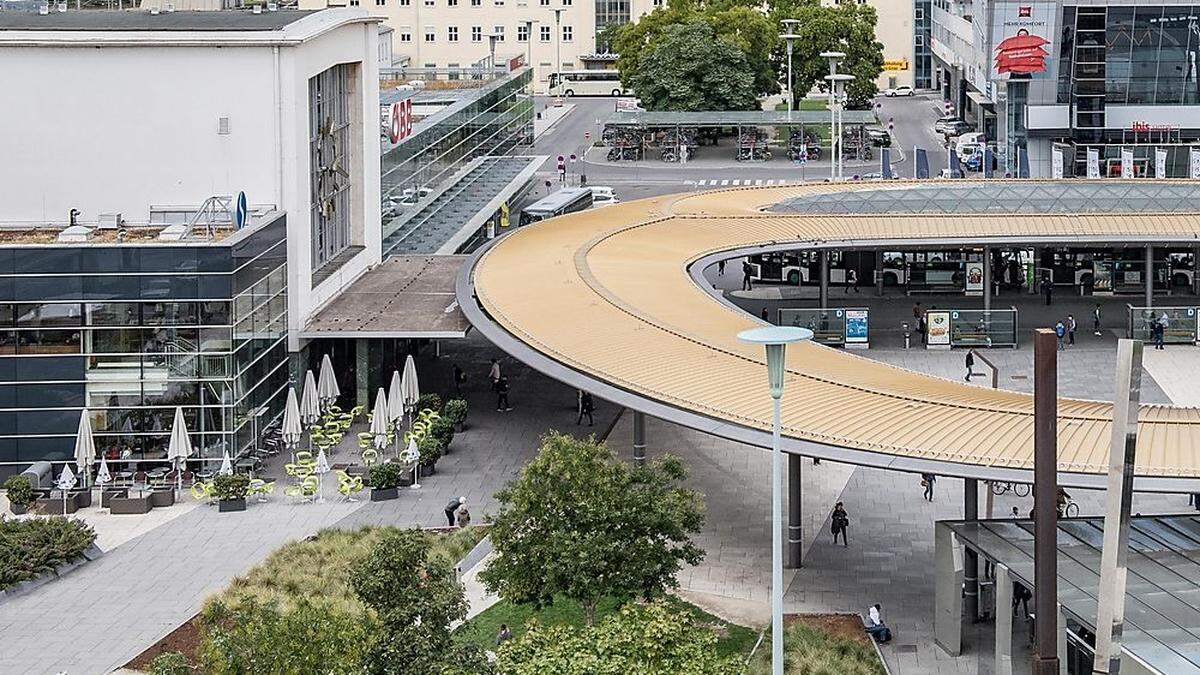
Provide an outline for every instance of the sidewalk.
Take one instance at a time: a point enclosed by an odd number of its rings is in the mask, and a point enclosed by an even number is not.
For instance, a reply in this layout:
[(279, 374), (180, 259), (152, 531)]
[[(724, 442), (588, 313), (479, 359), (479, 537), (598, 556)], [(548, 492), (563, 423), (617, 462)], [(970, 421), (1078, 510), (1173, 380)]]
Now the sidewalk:
[(538, 139), (545, 133), (552, 129), (559, 121), (571, 113), (575, 108), (575, 104), (565, 103), (560, 106), (547, 105), (544, 109), (540, 111), (541, 115), (539, 119), (536, 115), (533, 121), (534, 131), (534, 140)]

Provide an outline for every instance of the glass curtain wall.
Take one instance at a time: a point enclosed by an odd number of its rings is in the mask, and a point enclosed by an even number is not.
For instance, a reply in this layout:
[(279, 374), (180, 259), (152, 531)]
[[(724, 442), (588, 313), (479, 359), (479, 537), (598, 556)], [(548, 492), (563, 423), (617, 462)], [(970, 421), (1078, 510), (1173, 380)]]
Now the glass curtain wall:
[(312, 236), (312, 265), (314, 272), (332, 260), (350, 245), (352, 175), (353, 127), (357, 64), (339, 64), (309, 79), (311, 220)]

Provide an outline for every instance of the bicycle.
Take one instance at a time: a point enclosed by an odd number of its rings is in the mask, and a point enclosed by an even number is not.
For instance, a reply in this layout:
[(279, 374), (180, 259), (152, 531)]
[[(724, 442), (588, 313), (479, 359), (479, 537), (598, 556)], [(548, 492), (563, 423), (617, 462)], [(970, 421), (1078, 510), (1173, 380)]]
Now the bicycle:
[(1078, 504), (1068, 498), (1064, 502), (1059, 511), (1059, 517), (1074, 518), (1079, 516), (1079, 512), (1080, 510)]
[(990, 482), (990, 489), (994, 495), (999, 496), (1007, 493), (1011, 491), (1016, 497), (1028, 497), (1031, 492), (1031, 485), (1021, 483), (999, 482)]

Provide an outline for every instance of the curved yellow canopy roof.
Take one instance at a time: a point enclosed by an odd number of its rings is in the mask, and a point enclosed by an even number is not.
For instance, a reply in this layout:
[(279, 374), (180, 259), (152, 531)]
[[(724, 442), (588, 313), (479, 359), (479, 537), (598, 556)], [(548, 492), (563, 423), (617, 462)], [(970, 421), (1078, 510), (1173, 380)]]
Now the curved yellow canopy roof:
[[(722, 303), (694, 282), (688, 267), (702, 257), (722, 251), (794, 242), (807, 246), (870, 246), (879, 244), (1085, 241), (1159, 242), (1191, 240), (1200, 235), (1200, 214), (1046, 215), (820, 215), (765, 212), (765, 208), (794, 197), (835, 191), (878, 188), (879, 184), (854, 183), (720, 190), (646, 199), (573, 214), (524, 228), (497, 242), (478, 259), (472, 273), (477, 302), (493, 322), (537, 353), (587, 377), (671, 408), (748, 429), (769, 430), (771, 417), (762, 348), (738, 343), (737, 332), (759, 325), (757, 320)], [(975, 386), (925, 375), (816, 344), (800, 344), (788, 349), (782, 434), (814, 448), (839, 448), (909, 460), (905, 467), (956, 465), (955, 475), (974, 475), (973, 466), (1031, 470), (1033, 460), (1033, 407), (1030, 395)], [(1200, 478), (1200, 410), (1147, 404), (1141, 408), (1136, 473), (1139, 477)], [(1058, 435), (1060, 471), (1099, 475), (1107, 471), (1112, 409), (1106, 402), (1060, 399)]]

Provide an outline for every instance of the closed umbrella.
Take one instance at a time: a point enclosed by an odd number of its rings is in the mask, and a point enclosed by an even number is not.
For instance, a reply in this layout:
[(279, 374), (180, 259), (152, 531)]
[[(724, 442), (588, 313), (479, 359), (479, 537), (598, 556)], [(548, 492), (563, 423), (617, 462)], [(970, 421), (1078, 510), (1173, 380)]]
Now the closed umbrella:
[(67, 509), (66, 504), (69, 491), (75, 487), (76, 483), (76, 478), (69, 465), (65, 463), (63, 469), (56, 483), (61, 492), (63, 500), (63, 515), (67, 515)]
[(223, 451), (223, 458), (218, 473), (222, 475), (231, 475), (235, 472), (227, 449)]
[(74, 457), (85, 487), (87, 486), (92, 464), (96, 461), (96, 451), (88, 412), (85, 408), (81, 413), (77, 436)]
[[(282, 422), (281, 439), (293, 454), (302, 436), (303, 431), (299, 406), (294, 386), (289, 388)], [(292, 459), (294, 460), (294, 453)]]
[(304, 427), (309, 427), (316, 423), (321, 417), (320, 405), (318, 395), (318, 390), (315, 379), (311, 370), (306, 372), (299, 409), (301, 422)]
[(378, 391), (372, 415), (370, 433), (374, 436), (373, 441), (374, 447), (378, 450), (384, 450), (387, 446), (388, 422), (388, 406), (385, 393), (382, 387)]
[(322, 408), (327, 408), (335, 403), (340, 396), (340, 392), (330, 357), (327, 353), (322, 360), (318, 382), (317, 391), (320, 402)]
[(176, 473), (177, 491), (181, 489), (183, 472), (186, 460), (192, 455), (193, 450), (181, 407), (177, 407), (174, 418), (167, 453), (167, 459), (173, 463)]
[(422, 486), (417, 482), (420, 456), (419, 448), (415, 439), (410, 437), (408, 445), (400, 457), (401, 461), (413, 463), (413, 482), (410, 489), (418, 489)]
[(403, 424), (404, 408), (402, 393), (402, 385), (400, 373), (394, 370), (388, 393), (388, 420), (396, 435), (396, 452), (400, 451), (398, 446), (401, 434), (400, 432)]
[(330, 471), (330, 467), (323, 449), (318, 452), (313, 471), (318, 475), (319, 486), (317, 502), (324, 502), (323, 493), (324, 475)]
[(105, 456), (101, 456), (99, 468), (95, 480), (96, 484), (101, 487), (101, 494), (103, 494), (104, 487), (112, 481), (112, 477), (109, 470)]
[(403, 371), (401, 387), (402, 391), (403, 404), (407, 412), (411, 415), (415, 407), (420, 396), (416, 367), (412, 356), (410, 354), (406, 360)]

